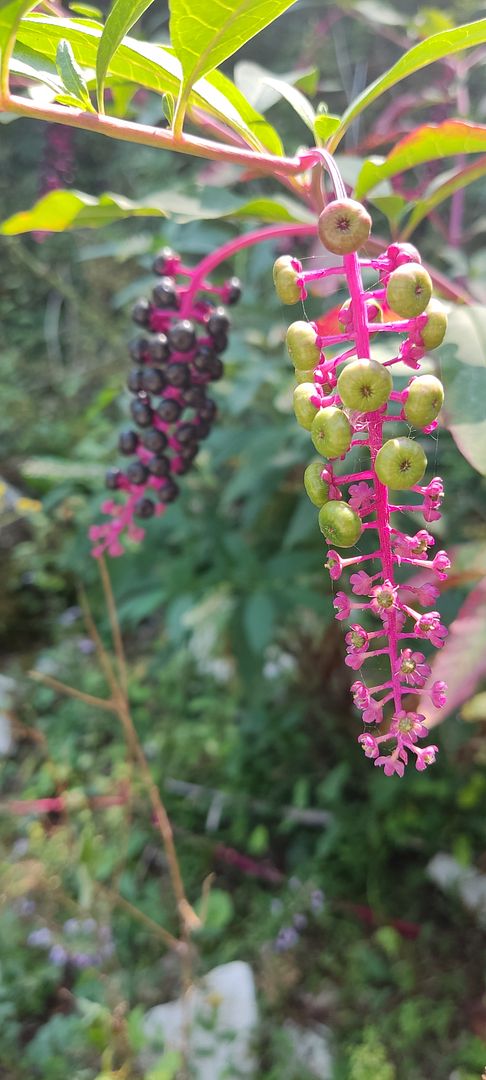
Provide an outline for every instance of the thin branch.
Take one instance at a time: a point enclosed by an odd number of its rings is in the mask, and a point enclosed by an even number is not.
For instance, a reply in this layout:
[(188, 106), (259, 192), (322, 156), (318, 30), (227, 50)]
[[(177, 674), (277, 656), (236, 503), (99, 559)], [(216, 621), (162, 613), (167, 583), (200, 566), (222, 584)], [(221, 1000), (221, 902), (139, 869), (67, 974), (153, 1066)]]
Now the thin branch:
[(102, 556), (97, 560), (104, 592), (106, 599), (112, 634), (118, 664), (121, 687), (126, 698), (127, 695), (128, 680), (125, 655), (117, 611), (110, 579), (104, 557)]
[(30, 670), (28, 673), (29, 677), (35, 681), (43, 684), (62, 694), (72, 697), (96, 708), (111, 712), (116, 712), (116, 704), (110, 699), (104, 699), (85, 693), (58, 680), (44, 673), (37, 670)]
[(171, 948), (180, 953), (185, 949), (185, 945), (163, 927), (153, 920), (137, 907), (133, 905), (118, 893), (108, 888), (97, 883), (96, 887), (98, 891), (105, 895), (112, 903), (120, 907), (138, 921), (144, 924), (148, 929), (162, 940)]

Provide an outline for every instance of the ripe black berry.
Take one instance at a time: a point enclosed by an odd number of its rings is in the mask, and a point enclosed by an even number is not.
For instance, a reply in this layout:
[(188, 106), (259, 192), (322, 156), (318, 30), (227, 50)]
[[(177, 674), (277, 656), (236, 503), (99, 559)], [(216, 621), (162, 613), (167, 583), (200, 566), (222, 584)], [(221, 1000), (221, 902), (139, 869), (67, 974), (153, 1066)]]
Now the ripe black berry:
[(167, 381), (170, 385), (180, 389), (185, 389), (189, 387), (191, 381), (189, 367), (184, 363), (174, 363), (168, 365), (166, 371)]
[(215, 402), (208, 397), (202, 405), (198, 407), (198, 419), (206, 421), (213, 421), (217, 414), (217, 407)]
[(165, 275), (154, 288), (152, 294), (155, 305), (160, 308), (166, 309), (173, 308), (177, 308), (179, 303), (174, 279)]
[(151, 459), (148, 464), (148, 468), (151, 474), (159, 478), (168, 476), (170, 471), (170, 459), (163, 455), (158, 455)]
[(170, 247), (164, 247), (155, 257), (152, 267), (155, 274), (162, 276), (167, 275), (172, 268), (172, 263), (178, 258)]
[(219, 332), (218, 334), (212, 335), (212, 344), (215, 352), (218, 353), (224, 352), (228, 345), (228, 335), (224, 332)]
[(121, 471), (116, 468), (110, 468), (107, 472), (105, 478), (105, 484), (108, 489), (112, 490), (116, 490), (119, 488), (122, 475)]
[(216, 337), (223, 333), (225, 335), (230, 326), (230, 321), (228, 316), (224, 307), (218, 305), (210, 314), (207, 323), (207, 328), (209, 333), (212, 337)]
[(226, 296), (228, 305), (234, 305), (240, 300), (242, 293), (242, 288), (241, 283), (238, 277), (234, 276), (226, 283), (227, 292)]
[(136, 424), (141, 427), (147, 427), (151, 425), (152, 421), (152, 411), (150, 407), (146, 402), (136, 398), (130, 404), (130, 409), (132, 417)]
[[(197, 454), (199, 449), (199, 444), (195, 441), (190, 442), (190, 443), (183, 445), (178, 453), (181, 458), (191, 464)], [(194, 433), (195, 435), (195, 428)]]
[(164, 333), (159, 333), (147, 342), (147, 354), (152, 362), (158, 364), (162, 363), (167, 360), (170, 354), (170, 350), (167, 337)]
[(166, 385), (166, 378), (164, 373), (161, 369), (149, 367), (142, 371), (141, 384), (142, 389), (150, 393), (161, 394)]
[(145, 497), (138, 500), (135, 504), (134, 510), (136, 515), (142, 518), (148, 518), (152, 517), (155, 511), (155, 503), (150, 499)]
[(197, 371), (203, 374), (208, 374), (211, 369), (212, 362), (216, 359), (215, 354), (209, 346), (202, 345), (199, 348), (192, 362)]
[(156, 411), (160, 418), (167, 423), (172, 423), (179, 419), (182, 412), (182, 407), (175, 399), (164, 399), (158, 406)]
[(119, 434), (118, 445), (119, 451), (123, 454), (133, 454), (138, 446), (139, 438), (137, 433), (132, 430), (127, 430)]
[(129, 354), (132, 360), (136, 363), (143, 363), (146, 358), (149, 346), (149, 342), (147, 338), (140, 336), (131, 340), (128, 347)]
[(132, 310), (132, 320), (141, 326), (148, 327), (149, 323), (152, 306), (148, 300), (144, 298), (142, 298), (137, 301)]
[(197, 415), (196, 422), (194, 426), (194, 430), (197, 438), (202, 439), (206, 438), (210, 433), (211, 429), (211, 425), (207, 420), (201, 419)]
[(167, 437), (164, 432), (156, 428), (153, 428), (142, 435), (142, 443), (145, 448), (150, 451), (157, 454), (162, 452), (167, 447), (168, 441)]
[(191, 350), (195, 347), (196, 341), (195, 329), (193, 323), (188, 318), (174, 323), (168, 333), (168, 338), (170, 346), (174, 351), (183, 353)]
[(143, 388), (142, 382), (143, 376), (143, 369), (139, 368), (133, 368), (129, 373), (127, 380), (127, 386), (131, 393), (137, 394)]
[(183, 395), (183, 400), (185, 405), (191, 408), (201, 409), (205, 404), (207, 400), (204, 387), (195, 385), (186, 390)]
[(176, 439), (182, 444), (189, 444), (194, 441), (195, 436), (194, 433), (194, 424), (186, 422), (179, 425), (176, 430)]
[(127, 467), (127, 476), (130, 482), (135, 485), (140, 485), (145, 483), (148, 477), (148, 471), (141, 461), (135, 460)]
[(179, 493), (179, 487), (172, 479), (168, 479), (163, 488), (161, 494), (161, 498), (164, 503), (168, 503), (175, 500)]
[(222, 376), (224, 372), (224, 367), (222, 361), (218, 357), (214, 357), (209, 367), (208, 373), (210, 377), (211, 381), (215, 381), (219, 380)]

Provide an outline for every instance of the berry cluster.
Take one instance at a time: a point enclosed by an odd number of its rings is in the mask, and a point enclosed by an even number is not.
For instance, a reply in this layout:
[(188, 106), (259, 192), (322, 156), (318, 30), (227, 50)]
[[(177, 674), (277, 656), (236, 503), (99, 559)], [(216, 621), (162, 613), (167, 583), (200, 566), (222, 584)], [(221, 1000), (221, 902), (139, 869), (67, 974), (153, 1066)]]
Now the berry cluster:
[[(350, 567), (351, 597), (339, 591), (334, 598), (337, 620), (351, 619), (346, 638), (348, 667), (358, 672), (368, 660), (388, 661), (385, 680), (367, 687), (362, 676), (352, 685), (352, 694), (366, 725), (381, 725), (378, 736), (367, 730), (358, 738), (366, 754), (388, 774), (402, 775), (411, 753), (419, 771), (435, 760), (437, 746), (418, 747), (417, 740), (428, 734), (424, 716), (409, 706), (408, 697), (427, 691), (435, 707), (444, 706), (446, 686), (441, 681), (430, 684), (431, 668), (416, 643), (442, 647), (447, 633), (436, 610), (420, 610), (432, 606), (440, 593), (435, 583), (417, 579), (401, 582), (403, 565), (432, 571), (438, 581), (443, 580), (450, 565), (446, 552), (428, 553), (436, 540), (425, 528), (410, 536), (391, 523), (391, 512), (422, 513), (426, 524), (438, 519), (443, 487), (439, 477), (422, 484), (428, 460), (419, 441), (411, 436), (416, 428), (429, 435), (435, 428), (444, 397), (441, 381), (431, 374), (412, 376), (405, 390), (394, 390), (391, 370), (399, 362), (417, 371), (424, 354), (442, 343), (448, 322), (442, 305), (432, 298), (432, 282), (414, 246), (395, 242), (379, 257), (359, 259), (356, 252), (369, 238), (372, 219), (360, 204), (344, 196), (327, 204), (317, 224), (320, 238), (326, 250), (344, 257), (339, 265), (304, 271), (298, 259), (282, 255), (274, 265), (274, 282), (281, 301), (289, 305), (306, 299), (306, 284), (331, 275), (344, 276), (351, 296), (338, 313), (342, 333), (322, 336), (314, 322), (294, 321), (287, 333), (287, 346), (296, 371), (294, 409), (298, 423), (307, 430), (320, 457), (305, 469), (304, 485), (311, 501), (319, 508), (319, 527), (330, 548), (326, 565), (334, 582)], [(382, 363), (371, 355), (369, 339), (381, 331), (401, 335), (396, 355)], [(338, 464), (356, 446), (369, 455), (369, 466), (363, 471), (344, 474)], [(372, 550), (342, 558), (334, 548), (352, 548), (369, 533), (377, 538)], [(383, 439), (385, 425), (406, 422), (408, 434)], [(375, 272), (378, 287), (364, 291), (362, 268)], [(370, 614), (378, 616), (382, 626), (373, 629), (366, 623)], [(389, 493), (406, 490), (416, 493), (402, 501)], [(383, 305), (389, 309), (389, 320), (384, 322)]]
[(134, 427), (121, 432), (118, 443), (120, 453), (132, 459), (125, 468), (110, 468), (105, 483), (110, 490), (123, 492), (126, 497), (123, 504), (110, 500), (104, 503), (102, 509), (112, 520), (91, 528), (90, 537), (96, 542), (93, 554), (97, 556), (106, 550), (111, 555), (122, 555), (121, 535), (124, 530), (132, 540), (140, 540), (145, 532), (134, 522), (134, 516), (143, 519), (162, 514), (167, 504), (177, 499), (179, 488), (176, 479), (190, 469), (202, 441), (208, 436), (217, 413), (216, 403), (206, 392), (207, 385), (222, 378), (224, 368), (220, 355), (227, 348), (230, 320), (222, 302), (231, 305), (238, 303), (241, 293), (240, 281), (234, 277), (221, 286), (214, 286), (199, 275), (197, 268), (184, 268), (178, 255), (165, 248), (155, 259), (153, 269), (159, 279), (153, 290), (151, 299), (139, 299), (132, 312), (133, 321), (145, 331), (130, 343), (129, 352), (134, 365), (128, 375), (127, 386), (133, 396), (130, 407)]

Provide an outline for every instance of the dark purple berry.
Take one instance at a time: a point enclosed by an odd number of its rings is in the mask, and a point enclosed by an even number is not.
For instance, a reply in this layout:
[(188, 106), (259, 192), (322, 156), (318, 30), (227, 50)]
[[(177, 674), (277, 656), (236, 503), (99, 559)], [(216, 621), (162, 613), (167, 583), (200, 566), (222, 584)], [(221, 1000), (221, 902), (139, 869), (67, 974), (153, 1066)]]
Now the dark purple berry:
[(127, 430), (119, 434), (118, 445), (119, 451), (123, 454), (133, 454), (138, 446), (139, 438), (137, 433), (132, 430)]
[(194, 431), (197, 439), (203, 439), (207, 437), (210, 433), (211, 429), (211, 424), (207, 421), (200, 419), (196, 416), (196, 422), (194, 426)]
[(191, 379), (190, 375), (190, 371), (188, 367), (185, 363), (174, 363), (168, 365), (166, 371), (167, 382), (172, 386), (181, 389), (185, 389), (189, 387)]
[(178, 453), (181, 458), (191, 464), (198, 452), (199, 446), (197, 442), (193, 441), (187, 444), (183, 445)]
[[(190, 471), (192, 464), (193, 458), (185, 458), (180, 455), (179, 460), (177, 464), (177, 475), (183, 475)], [(197, 447), (194, 454), (195, 458), (197, 451)]]
[(143, 363), (146, 358), (149, 346), (149, 342), (147, 338), (141, 336), (131, 340), (128, 347), (130, 358), (137, 363)]
[(199, 348), (192, 362), (197, 371), (203, 374), (208, 374), (210, 371), (212, 362), (216, 359), (214, 352), (209, 346), (202, 345)]
[(196, 342), (196, 337), (194, 325), (190, 320), (184, 319), (174, 323), (168, 333), (168, 339), (170, 346), (174, 351), (184, 353), (194, 349)]
[(122, 475), (121, 471), (116, 468), (110, 468), (107, 472), (105, 478), (105, 484), (108, 489), (112, 490), (116, 490), (119, 488)]
[(168, 476), (170, 472), (170, 460), (167, 456), (159, 455), (152, 458), (148, 463), (148, 468), (151, 474), (160, 478)]
[(182, 412), (182, 407), (175, 399), (164, 399), (158, 406), (156, 411), (161, 420), (167, 423), (173, 423), (178, 420)]
[(140, 427), (147, 427), (151, 425), (152, 421), (152, 411), (148, 403), (137, 398), (130, 403), (130, 409), (132, 417), (136, 424)]
[(205, 405), (207, 400), (205, 390), (203, 386), (194, 385), (185, 391), (184, 390), (183, 399), (185, 405), (191, 408), (201, 409)]
[(218, 353), (224, 352), (228, 345), (228, 337), (225, 332), (221, 332), (212, 336), (212, 344), (215, 352)]
[(149, 323), (152, 306), (148, 300), (144, 298), (137, 301), (132, 310), (132, 320), (141, 326), (148, 327)]
[(153, 428), (142, 435), (142, 443), (145, 448), (150, 451), (157, 454), (162, 452), (168, 446), (168, 439), (164, 432), (156, 428)]
[(179, 488), (177, 484), (170, 478), (165, 484), (161, 492), (161, 500), (165, 503), (171, 502), (175, 500), (179, 493)]
[(152, 517), (155, 511), (155, 503), (150, 499), (145, 497), (138, 500), (135, 504), (134, 510), (136, 515), (146, 519)]
[(133, 368), (129, 373), (127, 380), (127, 386), (131, 393), (137, 394), (143, 388), (142, 382), (143, 376), (143, 369), (139, 368)]
[(153, 272), (158, 275), (163, 276), (169, 274), (173, 269), (173, 263), (178, 261), (178, 256), (174, 253), (172, 249), (168, 247), (164, 247), (155, 257), (153, 264)]
[(135, 485), (140, 485), (145, 483), (148, 477), (148, 471), (144, 464), (140, 460), (135, 460), (127, 467), (127, 476), (130, 482)]
[(222, 376), (224, 372), (224, 367), (222, 361), (218, 357), (214, 357), (214, 359), (212, 360), (208, 371), (211, 381), (215, 381), (219, 380)]
[(142, 373), (141, 382), (141, 386), (144, 391), (155, 394), (161, 394), (166, 385), (166, 378), (164, 372), (160, 369), (147, 367)]
[(176, 429), (175, 435), (178, 441), (182, 444), (189, 444), (195, 440), (195, 429), (193, 424), (187, 422), (179, 425)]
[(217, 407), (215, 402), (208, 397), (204, 403), (198, 407), (198, 420), (213, 421), (217, 414)]
[(174, 279), (165, 275), (154, 288), (152, 294), (155, 305), (159, 308), (166, 309), (175, 308), (179, 307), (179, 303)]
[(235, 305), (240, 300), (242, 293), (242, 286), (239, 278), (235, 276), (230, 278), (226, 284), (227, 291), (226, 296), (228, 305)]
[(212, 310), (207, 321), (207, 328), (211, 337), (217, 337), (221, 334), (226, 334), (230, 326), (230, 321), (228, 316), (224, 307), (219, 306)]
[(147, 344), (147, 354), (152, 362), (158, 364), (162, 363), (167, 360), (170, 354), (170, 350), (167, 337), (164, 333), (159, 333), (152, 338)]

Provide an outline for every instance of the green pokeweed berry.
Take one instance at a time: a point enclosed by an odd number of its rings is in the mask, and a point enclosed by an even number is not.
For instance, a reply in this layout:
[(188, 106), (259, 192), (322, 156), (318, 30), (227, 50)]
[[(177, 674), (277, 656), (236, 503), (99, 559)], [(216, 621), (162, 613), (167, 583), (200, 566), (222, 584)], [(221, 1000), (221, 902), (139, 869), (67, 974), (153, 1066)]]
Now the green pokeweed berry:
[(318, 516), (319, 527), (329, 545), (341, 547), (351, 547), (355, 545), (362, 533), (362, 523), (360, 517), (347, 502), (332, 500), (322, 506)]
[(307, 494), (312, 503), (319, 508), (329, 501), (328, 498), (329, 485), (321, 479), (321, 475), (323, 467), (322, 461), (314, 461), (306, 467), (304, 474), (304, 486)]
[(372, 222), (370, 216), (362, 205), (358, 201), (346, 198), (331, 201), (324, 209), (320, 215), (318, 222), (318, 231), (321, 242), (330, 251), (335, 254), (348, 254), (356, 251), (367, 241), (370, 234)]
[(424, 312), (428, 317), (427, 322), (420, 332), (420, 334), (423, 344), (428, 351), (439, 346), (444, 339), (447, 328), (447, 315), (444, 307), (439, 301), (433, 298), (428, 305)]
[(315, 448), (323, 457), (334, 458), (343, 455), (347, 452), (350, 446), (352, 437), (352, 428), (348, 419), (342, 410), (334, 406), (330, 406), (319, 409), (310, 428), (312, 440)]
[(302, 320), (292, 323), (289, 327), (286, 336), (286, 342), (289, 355), (296, 369), (301, 370), (312, 368), (319, 362), (320, 356), (320, 351), (316, 343), (316, 332), (312, 325), (308, 322)]
[(375, 470), (379, 480), (388, 487), (394, 490), (407, 489), (420, 482), (425, 472), (427, 460), (424, 452), (417, 442), (405, 437), (388, 440), (380, 449), (375, 460)]
[(314, 376), (314, 368), (303, 371), (295, 369), (295, 379), (298, 384), (313, 382)]
[[(379, 303), (372, 297), (365, 298), (365, 304), (368, 322), (373, 322), (382, 323), (384, 318), (383, 310)], [(349, 318), (347, 314), (351, 306), (351, 301), (349, 298), (342, 306), (338, 314), (338, 321), (343, 328), (349, 327)]]
[(295, 387), (293, 394), (293, 405), (296, 418), (299, 425), (309, 431), (319, 409), (309, 400), (317, 393), (313, 383), (306, 382)]
[(404, 318), (416, 317), (424, 312), (432, 296), (432, 282), (429, 274), (421, 264), (413, 263), (407, 263), (397, 268), (389, 277), (386, 293), (387, 304), (393, 311)]
[(359, 358), (346, 365), (339, 376), (337, 384), (337, 388), (342, 401), (347, 408), (366, 413), (374, 412), (382, 406), (388, 400), (393, 387), (393, 382), (390, 370), (376, 360)]
[(437, 418), (444, 402), (444, 392), (442, 384), (439, 379), (432, 375), (424, 375), (414, 379), (408, 388), (408, 395), (404, 407), (404, 413), (407, 420), (411, 425), (420, 428), (426, 427)]
[(276, 291), (278, 296), (282, 303), (290, 305), (299, 302), (301, 295), (301, 289), (297, 282), (298, 272), (292, 265), (292, 257), (289, 255), (285, 255), (278, 258), (274, 264), (273, 271), (273, 278)]

